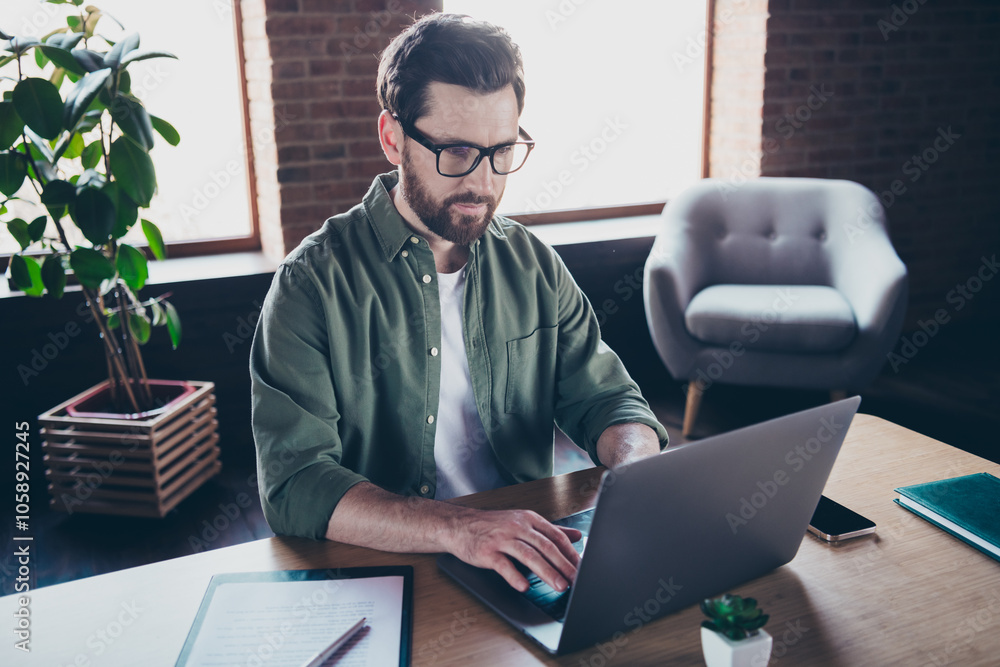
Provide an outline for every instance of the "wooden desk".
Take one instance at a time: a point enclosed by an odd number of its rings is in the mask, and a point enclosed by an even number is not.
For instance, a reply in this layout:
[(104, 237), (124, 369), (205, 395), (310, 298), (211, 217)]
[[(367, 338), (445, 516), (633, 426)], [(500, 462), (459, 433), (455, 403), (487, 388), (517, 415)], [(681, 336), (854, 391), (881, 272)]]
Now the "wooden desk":
[[(772, 618), (767, 627), (774, 637), (773, 665), (996, 665), (1000, 651), (1000, 564), (893, 504), (895, 487), (981, 471), (1000, 475), (999, 466), (873, 416), (857, 415), (825, 493), (877, 522), (878, 535), (831, 547), (807, 535), (796, 558), (789, 564), (734, 591), (756, 597)], [(1, 663), (5, 665), (144, 665), (174, 665), (211, 575), (222, 572), (407, 564), (415, 567), (413, 665), (631, 665), (700, 665), (699, 609), (693, 607), (651, 623), (615, 643), (607, 643), (553, 660), (438, 572), (433, 555), (398, 555), (306, 539), (272, 538), (40, 589), (31, 593), (31, 655), (13, 650), (12, 630), (16, 596), (0, 597)], [(498, 508), (529, 507), (553, 519), (592, 505), (600, 470), (589, 470), (463, 498), (463, 505)]]

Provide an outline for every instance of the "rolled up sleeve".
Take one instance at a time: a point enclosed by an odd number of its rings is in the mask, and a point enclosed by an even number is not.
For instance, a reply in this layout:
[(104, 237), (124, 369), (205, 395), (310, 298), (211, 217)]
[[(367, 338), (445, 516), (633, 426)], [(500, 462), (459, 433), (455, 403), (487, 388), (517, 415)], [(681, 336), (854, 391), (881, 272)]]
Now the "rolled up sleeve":
[(602, 340), (597, 319), (590, 304), (561, 260), (555, 257), (558, 264), (556, 285), (559, 304), (559, 331), (557, 372), (556, 423), (573, 441), (587, 451), (594, 462), (600, 464), (597, 452), (597, 441), (604, 430), (613, 425), (625, 423), (643, 423), (655, 431), (662, 449), (668, 442), (667, 432), (655, 417), (635, 382), (630, 377), (619, 358)]
[(324, 310), (306, 272), (297, 272), (294, 263), (279, 267), (263, 306), (252, 344), (250, 367), (252, 387), (252, 425), (257, 454), (258, 485), (265, 517), (274, 533), (323, 539), (331, 514), (346, 490), (367, 478), (341, 465), (343, 446), (338, 429), (339, 415), (329, 352), (330, 338)]

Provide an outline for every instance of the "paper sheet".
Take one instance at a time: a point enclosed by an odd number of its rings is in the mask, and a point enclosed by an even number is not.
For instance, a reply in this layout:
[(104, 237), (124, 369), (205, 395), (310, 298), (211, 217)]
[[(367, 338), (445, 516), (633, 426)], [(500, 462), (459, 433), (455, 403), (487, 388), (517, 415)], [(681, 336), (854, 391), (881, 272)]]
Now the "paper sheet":
[(381, 667), (399, 663), (404, 579), (401, 575), (373, 578), (223, 583), (216, 590), (187, 663), (203, 667), (299, 667), (328, 646), (362, 617), (367, 617), (367, 628), (363, 629), (345, 646), (323, 664), (341, 667)]

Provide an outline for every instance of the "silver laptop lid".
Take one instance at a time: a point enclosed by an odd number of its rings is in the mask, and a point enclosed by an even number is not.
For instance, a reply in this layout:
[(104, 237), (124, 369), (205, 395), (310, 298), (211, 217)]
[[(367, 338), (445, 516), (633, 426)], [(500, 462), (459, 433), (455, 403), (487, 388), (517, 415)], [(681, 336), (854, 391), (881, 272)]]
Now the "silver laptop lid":
[(796, 554), (861, 398), (855, 397), (668, 449), (658, 456), (604, 474), (587, 547), (573, 587), (558, 651), (562, 653), (582, 648), (617, 632), (630, 633), (659, 617), (724, 592), (789, 562)]

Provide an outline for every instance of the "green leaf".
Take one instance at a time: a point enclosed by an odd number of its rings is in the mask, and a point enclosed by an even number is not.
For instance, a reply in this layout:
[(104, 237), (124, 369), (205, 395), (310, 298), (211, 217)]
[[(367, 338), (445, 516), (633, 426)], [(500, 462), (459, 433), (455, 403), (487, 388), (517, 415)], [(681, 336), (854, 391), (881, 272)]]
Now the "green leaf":
[(33, 160), (38, 161), (42, 160), (50, 164), (54, 162), (54, 155), (53, 150), (48, 141), (33, 131), (29, 125), (24, 128), (24, 133), (29, 140), (29, 148)]
[(131, 63), (137, 61), (155, 58), (168, 58), (177, 59), (177, 56), (169, 52), (163, 51), (134, 51), (121, 60), (121, 65), (126, 66)]
[(102, 69), (89, 73), (80, 79), (67, 96), (66, 102), (61, 111), (61, 120), (67, 129), (73, 129), (83, 116), (93, 101), (98, 95), (112, 73), (111, 69)]
[(137, 313), (129, 313), (129, 326), (131, 331), (137, 342), (141, 345), (146, 344), (150, 338), (151, 330), (151, 326), (149, 320), (144, 316)]
[(48, 59), (42, 51), (40, 47), (35, 49), (34, 57), (36, 66), (40, 69), (44, 68), (48, 61)]
[(117, 213), (115, 226), (112, 232), (112, 237), (118, 239), (124, 236), (134, 224), (138, 217), (138, 207), (130, 197), (124, 193), (116, 182), (110, 182), (103, 187), (104, 191), (115, 203)]
[(12, 197), (20, 188), (23, 183), (28, 172), (28, 162), (20, 152), (9, 151), (0, 152), (0, 191), (8, 197)]
[(150, 114), (150, 119), (153, 127), (171, 146), (176, 146), (180, 143), (181, 138), (177, 130), (168, 122), (154, 115)]
[(102, 245), (108, 241), (114, 228), (117, 214), (114, 203), (104, 192), (94, 187), (84, 187), (77, 195), (75, 203), (70, 206), (70, 212), (74, 220), (83, 233), (87, 240), (96, 245)]
[(156, 188), (156, 177), (153, 164), (148, 154), (143, 148), (127, 137), (120, 137), (112, 143), (109, 156), (112, 174), (127, 195), (141, 207), (148, 207)]
[(173, 349), (177, 349), (181, 341), (182, 335), (182, 329), (179, 315), (173, 305), (163, 300), (162, 304), (165, 309), (167, 317), (167, 327)]
[(116, 264), (119, 275), (133, 291), (138, 291), (144, 286), (148, 277), (148, 269), (146, 257), (142, 252), (127, 244), (121, 244), (118, 249), (118, 255)]
[(26, 226), (32, 243), (40, 241), (43, 237), (47, 224), (47, 217), (43, 215), (35, 218), (31, 223)]
[(102, 155), (102, 146), (100, 140), (97, 140), (84, 147), (84, 148), (81, 154), (82, 162), (85, 169), (91, 169), (97, 166), (100, 162)]
[(91, 288), (99, 288), (102, 281), (112, 279), (116, 274), (115, 267), (101, 252), (86, 248), (75, 248), (70, 255), (70, 265), (82, 285)]
[(142, 218), (141, 223), (142, 229), (149, 245), (151, 251), (157, 260), (164, 260), (166, 257), (166, 249), (161, 232), (155, 224), (148, 220)]
[(83, 136), (73, 133), (69, 141), (67, 150), (63, 154), (65, 158), (74, 159), (81, 156), (85, 146)]
[(57, 47), (68, 51), (72, 49), (83, 39), (84, 35), (78, 32), (69, 31), (64, 28), (49, 34), (44, 40), (44, 45)]
[(8, 101), (4, 101), (0, 103), (0, 150), (6, 150), (12, 146), (17, 139), (21, 136), (24, 126), (24, 122), (18, 114), (12, 102)]
[(59, 180), (52, 180), (45, 185), (41, 195), (41, 200), (48, 210), (52, 218), (57, 221), (61, 220), (66, 214), (67, 207), (73, 204), (76, 198), (76, 188), (70, 182)]
[(43, 45), (36, 50), (36, 54), (40, 53), (44, 55), (59, 67), (79, 75), (83, 75), (86, 71), (79, 63), (68, 48), (62, 48), (55, 46)]
[(120, 93), (129, 94), (131, 91), (131, 77), (128, 71), (123, 70), (119, 70), (118, 83), (117, 88)]
[(20, 246), (22, 251), (32, 244), (27, 222), (20, 218), (16, 218), (6, 223), (8, 230)]
[(11, 277), (17, 287), (29, 296), (40, 296), (45, 288), (41, 278), (41, 267), (35, 259), (30, 257), (24, 257), (20, 255), (12, 255), (10, 262)]
[(25, 38), (16, 36), (12, 36), (10, 39), (6, 50), (17, 55), (22, 55), (29, 49), (38, 45), (42, 42), (34, 38)]
[(154, 301), (149, 305), (153, 313), (152, 324), (155, 327), (167, 325), (167, 318), (165, 310), (158, 301)]
[(87, 186), (95, 187), (102, 190), (106, 184), (106, 179), (104, 175), (95, 169), (87, 169), (78, 177), (73, 178), (77, 178), (76, 183), (78, 190)]
[(153, 128), (150, 117), (141, 103), (135, 98), (120, 94), (115, 97), (110, 106), (110, 112), (112, 117), (124, 134), (133, 139), (136, 143), (147, 151), (151, 150), (154, 144)]
[(67, 281), (61, 255), (54, 254), (48, 256), (43, 263), (41, 270), (41, 279), (48, 293), (53, 297), (57, 299), (62, 298)]
[(121, 319), (119, 313), (115, 312), (108, 315), (107, 318), (107, 322), (108, 328), (112, 330), (116, 329), (121, 325)]
[(72, 49), (71, 54), (83, 70), (87, 72), (94, 72), (104, 68), (104, 59), (102, 54), (86, 49)]
[(140, 36), (136, 33), (132, 33), (119, 41), (104, 57), (103, 62), (104, 66), (113, 69), (117, 69), (121, 66), (123, 57), (132, 52), (139, 46)]
[(104, 107), (103, 104), (92, 104), (92, 108), (88, 111), (84, 113), (83, 118), (76, 124), (76, 130), (83, 134), (97, 127), (100, 122)]
[(49, 80), (38, 78), (27, 78), (21, 80), (14, 88), (12, 99), (18, 114), (32, 130), (45, 139), (55, 139), (62, 129), (62, 115), (63, 103), (57, 88)]

